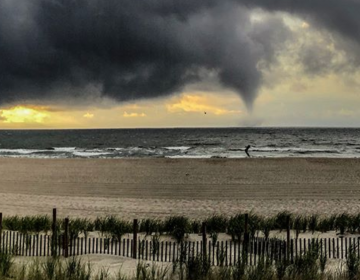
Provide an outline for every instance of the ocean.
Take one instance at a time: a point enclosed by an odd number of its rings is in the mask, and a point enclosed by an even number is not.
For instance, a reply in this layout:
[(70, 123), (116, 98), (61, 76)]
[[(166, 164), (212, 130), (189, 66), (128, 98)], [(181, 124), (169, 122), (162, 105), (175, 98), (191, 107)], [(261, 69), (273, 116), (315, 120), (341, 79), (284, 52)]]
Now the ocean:
[(360, 129), (354, 128), (176, 128), (172, 129), (108, 129), (86, 130), (0, 130), (0, 157), (53, 158), (129, 158), (134, 157), (138, 158), (151, 157), (186, 158), (242, 158), (246, 157), (244, 150), (247, 145), (251, 145), (249, 152), (252, 157), (320, 157), (343, 158), (355, 158), (360, 157)]

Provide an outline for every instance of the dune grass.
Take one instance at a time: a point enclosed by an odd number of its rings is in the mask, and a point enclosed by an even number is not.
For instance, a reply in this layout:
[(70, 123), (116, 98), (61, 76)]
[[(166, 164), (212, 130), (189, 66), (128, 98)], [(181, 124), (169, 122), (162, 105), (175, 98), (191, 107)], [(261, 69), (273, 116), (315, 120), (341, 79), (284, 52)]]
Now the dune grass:
[[(263, 217), (250, 212), (248, 222), (249, 237), (256, 237), (261, 233), (268, 239), (271, 231), (277, 230), (282, 231), (286, 230), (288, 218), (290, 221), (290, 228), (295, 231), (296, 237), (301, 233), (308, 232), (322, 232), (335, 231), (342, 236), (345, 232), (354, 233), (360, 233), (360, 214), (352, 215), (345, 213), (324, 217), (317, 215), (306, 216), (302, 215), (296, 215), (285, 211), (271, 217)], [(231, 236), (233, 240), (241, 240), (245, 230), (245, 220), (243, 212), (236, 215), (228, 217), (221, 215), (215, 215), (203, 220), (192, 220), (184, 216), (173, 216), (169, 217), (164, 220), (156, 219), (144, 219), (139, 222), (139, 231), (149, 235), (155, 234), (160, 235), (166, 234), (170, 235), (180, 242), (189, 234), (193, 233), (197, 234), (201, 232), (202, 224), (205, 223), (209, 234), (215, 238), (220, 233), (225, 233)], [(113, 216), (108, 216), (104, 217), (99, 217), (94, 220), (82, 218), (70, 218), (69, 225), (69, 238), (78, 238), (81, 233), (87, 236), (89, 232), (98, 231), (103, 235), (118, 240), (125, 234), (131, 233), (133, 230), (132, 222)], [(47, 216), (27, 216), (23, 217), (15, 216), (12, 216), (3, 218), (3, 229), (29, 234), (48, 233), (51, 229), (51, 219)], [(64, 231), (64, 220), (60, 218), (57, 222), (57, 230), (59, 234)]]

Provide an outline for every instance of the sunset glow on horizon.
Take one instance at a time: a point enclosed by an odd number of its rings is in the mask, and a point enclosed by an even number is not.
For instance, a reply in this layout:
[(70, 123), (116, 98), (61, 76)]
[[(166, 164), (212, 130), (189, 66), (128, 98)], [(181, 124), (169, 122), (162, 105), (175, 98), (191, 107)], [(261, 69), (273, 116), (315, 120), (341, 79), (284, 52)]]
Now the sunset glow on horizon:
[(40, 107), (38, 108), (30, 106), (28, 107), (25, 105), (20, 105), (13, 107), (9, 108), (0, 110), (0, 117), (4, 123), (43, 123), (45, 122), (47, 117), (49, 116), (46, 110)]
[[(40, 128), (58, 128), (62, 129), (67, 128), (114, 128), (152, 127), (190, 126), (188, 124), (197, 126), (201, 126), (204, 122), (211, 126), (211, 122), (216, 122), (223, 119), (232, 120), (235, 126), (239, 115), (242, 111), (236, 109), (242, 104), (240, 99), (235, 95), (229, 95), (229, 99), (224, 99), (219, 97), (215, 94), (210, 95), (203, 92), (196, 92), (190, 93), (188, 92), (181, 95), (163, 99), (160, 99), (155, 102), (145, 101), (135, 103), (117, 104), (110, 107), (98, 108), (94, 106), (76, 109), (77, 108), (58, 108), (44, 107), (33, 105), (21, 105), (5, 108), (0, 108), (0, 128)], [(195, 115), (199, 115), (198, 122), (190, 119)], [(231, 107), (228, 106), (232, 103)]]

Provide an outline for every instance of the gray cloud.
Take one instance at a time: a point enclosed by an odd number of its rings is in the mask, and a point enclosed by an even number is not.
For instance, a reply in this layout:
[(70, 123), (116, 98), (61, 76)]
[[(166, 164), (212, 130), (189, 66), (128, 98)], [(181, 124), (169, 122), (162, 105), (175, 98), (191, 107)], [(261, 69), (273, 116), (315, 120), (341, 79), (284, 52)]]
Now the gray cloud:
[(315, 24), (337, 32), (342, 35), (355, 40), (360, 41), (360, 17), (358, 16), (360, 11), (360, 2), (357, 0), (344, 0), (340, 1), (336, 0), (304, 0), (300, 1), (294, 0), (238, 0), (249, 7), (262, 8), (271, 11), (283, 11), (299, 15)]
[[(277, 43), (290, 32), (278, 17), (270, 17), (265, 21), (252, 25), (248, 9), (244, 8), (233, 1), (177, 1), (161, 0), (155, 1), (103, 0), (0, 0), (0, 103), (54, 101), (59, 102), (72, 98), (77, 100), (86, 99), (90, 93), (85, 90), (89, 87), (99, 88), (100, 95), (122, 101), (164, 96), (178, 92), (186, 85), (201, 80), (203, 73), (216, 73), (221, 84), (238, 92), (250, 107), (261, 82), (261, 74), (257, 68), (257, 64), (264, 59), (269, 62), (273, 59)], [(266, 21), (276, 25), (276, 30)]]
[[(309, 17), (312, 22), (343, 35), (352, 40), (359, 40), (360, 19), (356, 16), (360, 10), (358, 1), (346, 0), (339, 4), (339, 0), (315, 0), (310, 1), (226, 0), (222, 1), (206, 0), (153, 0), (143, 1), (121, 0), (0, 0), (0, 104), (16, 102), (64, 102), (68, 100), (96, 100), (89, 88), (99, 89), (94, 95), (101, 97), (108, 97), (120, 101), (125, 101), (164, 96), (181, 91), (184, 86), (202, 80), (204, 73), (215, 73), (222, 86), (237, 91), (250, 109), (263, 78), (257, 65), (270, 65), (276, 61), (277, 54), (286, 40), (291, 37), (291, 33), (277, 14), (267, 14), (262, 21), (251, 22), (249, 9), (260, 7), (269, 11), (281, 10)], [(304, 60), (310, 58), (315, 54), (310, 49)], [(314, 69), (323, 65), (313, 64)]]
[(336, 53), (332, 52), (323, 45), (317, 45), (316, 42), (310, 42), (300, 50), (299, 58), (308, 74), (321, 74), (333, 71), (335, 72), (352, 71), (360, 66), (360, 53), (359, 49), (360, 39), (360, 0), (344, 0), (340, 1), (334, 0), (303, 0), (299, 1), (295, 0), (239, 0), (249, 8), (261, 8), (269, 12), (283, 11), (301, 17), (325, 35), (329, 42), (333, 43), (336, 52), (342, 52), (345, 56), (345, 61), (341, 62), (336, 62)]
[(311, 45), (306, 45), (301, 48), (301, 52), (299, 54), (299, 60), (304, 66), (306, 73), (313, 74), (321, 74), (326, 73), (330, 71), (333, 65), (333, 53), (324, 46), (322, 46), (315, 44), (309, 44)]

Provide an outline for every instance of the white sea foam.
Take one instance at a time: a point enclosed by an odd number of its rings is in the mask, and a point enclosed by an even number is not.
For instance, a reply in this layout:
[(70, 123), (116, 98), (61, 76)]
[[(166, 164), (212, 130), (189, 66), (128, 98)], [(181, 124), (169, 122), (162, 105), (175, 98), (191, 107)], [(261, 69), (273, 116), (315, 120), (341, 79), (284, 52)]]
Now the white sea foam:
[[(265, 147), (252, 147), (251, 149), (250, 147), (250, 152), (274, 152), (299, 153), (339, 153), (339, 150), (337, 149), (331, 149), (311, 148), (307, 148), (287, 147), (283, 148)], [(232, 149), (230, 150), (235, 150), (233, 149)]]
[(178, 159), (182, 158), (197, 159), (202, 159), (200, 158), (208, 159), (212, 157), (212, 155), (176, 155), (174, 156), (166, 156), (166, 158)]
[(107, 152), (91, 151), (75, 151), (73, 154), (73, 155), (81, 157), (95, 157), (107, 155), (111, 155), (112, 153)]
[(75, 151), (76, 147), (54, 147), (54, 150), (52, 151), (57, 152), (70, 152), (70, 153)]
[(14, 154), (25, 155), (40, 152), (46, 152), (49, 150), (43, 150), (27, 149), (0, 149), (0, 154)]
[(186, 151), (190, 149), (191, 149), (191, 147), (185, 146), (180, 146), (176, 147), (165, 147), (166, 150), (173, 150), (177, 151), (175, 150), (182, 151)]

